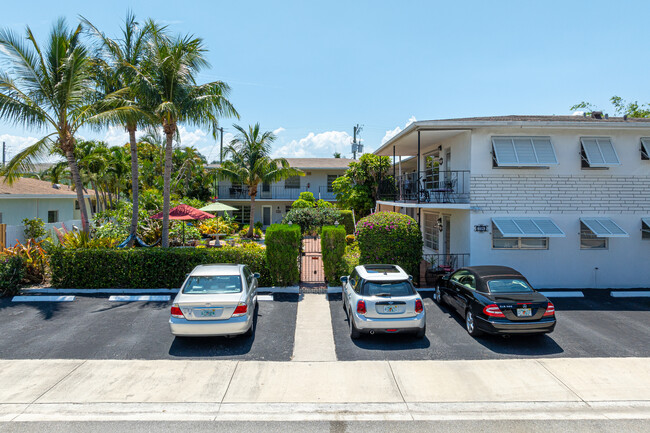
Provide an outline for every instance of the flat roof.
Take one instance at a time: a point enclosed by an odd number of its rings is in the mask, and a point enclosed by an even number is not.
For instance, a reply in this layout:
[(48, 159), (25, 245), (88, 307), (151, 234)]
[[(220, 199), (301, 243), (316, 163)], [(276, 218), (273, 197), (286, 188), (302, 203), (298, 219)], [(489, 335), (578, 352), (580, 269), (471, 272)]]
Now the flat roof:
[[(305, 169), (337, 169), (344, 170), (348, 168), (349, 164), (356, 160), (345, 158), (337, 158), (329, 157), (327, 158), (285, 158), (292, 168)], [(206, 168), (218, 168), (220, 164), (208, 164)]]

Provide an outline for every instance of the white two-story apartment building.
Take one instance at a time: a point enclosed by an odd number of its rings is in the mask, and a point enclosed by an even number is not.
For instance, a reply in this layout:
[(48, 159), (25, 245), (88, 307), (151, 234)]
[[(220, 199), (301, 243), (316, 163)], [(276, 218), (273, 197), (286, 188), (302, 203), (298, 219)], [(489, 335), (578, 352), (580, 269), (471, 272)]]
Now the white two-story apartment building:
[[(301, 192), (307, 191), (312, 192), (316, 200), (321, 199), (332, 202), (336, 200), (332, 185), (333, 181), (344, 174), (352, 160), (344, 158), (286, 158), (290, 166), (302, 170), (306, 176), (295, 176), (277, 183), (259, 185), (255, 201), (255, 221), (261, 221), (265, 227), (271, 224), (280, 223), (290, 209), (293, 202), (298, 199)], [(220, 181), (218, 187), (218, 200), (238, 209), (234, 214), (241, 223), (248, 224), (250, 217), (250, 197), (246, 186), (233, 184), (229, 181)], [(207, 168), (216, 168), (216, 165), (211, 165)]]
[(411, 215), (419, 221), (425, 242), (425, 258), (431, 268), (457, 268), (461, 266), (494, 264), (510, 266), (522, 272), (537, 288), (617, 288), (649, 287), (650, 278), (650, 119), (606, 118), (598, 115), (594, 117), (574, 116), (510, 116), (423, 121), (413, 123), (378, 149), (376, 154), (394, 157), (397, 188), (383, 195), (378, 204), (379, 210), (393, 210)]

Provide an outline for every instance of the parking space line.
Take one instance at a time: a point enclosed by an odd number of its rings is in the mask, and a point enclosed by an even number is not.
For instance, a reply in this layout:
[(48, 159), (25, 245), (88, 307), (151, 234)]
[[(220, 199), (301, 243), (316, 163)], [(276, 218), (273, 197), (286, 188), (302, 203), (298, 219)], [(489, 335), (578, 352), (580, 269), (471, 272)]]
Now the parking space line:
[(544, 292), (538, 292), (547, 297), (584, 297), (584, 296), (583, 292), (579, 291), (548, 291)]
[(273, 301), (273, 295), (258, 295), (257, 298), (258, 301)]
[(15, 296), (12, 298), (12, 302), (71, 302), (75, 300), (75, 296)]
[(166, 302), (170, 300), (170, 296), (152, 295), (144, 296), (135, 296), (122, 295), (118, 296), (110, 296), (109, 301), (120, 302), (148, 301), (159, 302)]
[(612, 297), (650, 297), (650, 291), (611, 291), (611, 293), (610, 293)]

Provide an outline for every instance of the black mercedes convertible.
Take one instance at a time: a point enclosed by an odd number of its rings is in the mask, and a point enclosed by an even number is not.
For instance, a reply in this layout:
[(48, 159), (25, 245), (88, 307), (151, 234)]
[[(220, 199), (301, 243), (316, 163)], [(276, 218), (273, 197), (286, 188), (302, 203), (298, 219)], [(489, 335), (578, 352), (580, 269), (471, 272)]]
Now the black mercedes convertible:
[(459, 269), (451, 274), (443, 277), (438, 282), (435, 293), (435, 301), (440, 304), (445, 303), (452, 307), (464, 318), (467, 331), (471, 336), (477, 336), (484, 332), (492, 334), (535, 334), (552, 332), (556, 324), (554, 305), (543, 295), (535, 291), (523, 275), (511, 268), (503, 266), (473, 266)]

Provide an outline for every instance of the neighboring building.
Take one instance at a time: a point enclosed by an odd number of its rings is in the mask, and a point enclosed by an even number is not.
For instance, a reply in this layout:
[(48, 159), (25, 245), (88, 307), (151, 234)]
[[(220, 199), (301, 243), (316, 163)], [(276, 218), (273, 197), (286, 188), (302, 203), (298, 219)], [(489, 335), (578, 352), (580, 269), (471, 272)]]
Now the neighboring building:
[[(321, 199), (332, 202), (336, 200), (332, 185), (333, 181), (344, 174), (352, 160), (343, 158), (286, 158), (292, 168), (302, 169), (306, 176), (296, 176), (276, 183), (259, 185), (255, 201), (255, 221), (261, 221), (265, 227), (274, 223), (280, 223), (290, 209), (293, 202), (298, 199), (301, 192), (307, 191), (312, 192), (316, 200)], [(219, 181), (217, 199), (239, 209), (234, 213), (239, 221), (248, 224), (250, 219), (250, 198), (247, 187), (243, 185), (234, 185), (229, 181)], [(219, 165), (208, 165), (209, 169), (216, 169)]]
[(411, 215), (420, 223), (425, 243), (425, 257), (432, 267), (494, 264), (511, 266), (522, 272), (537, 288), (571, 288), (648, 287), (650, 280), (650, 173), (650, 119), (598, 118), (578, 116), (504, 116), (414, 122), (378, 149), (375, 154), (395, 157), (394, 173), (397, 180), (397, 193), (383, 195), (378, 203), (379, 210), (393, 210)]
[[(17, 239), (23, 241), (23, 231), (22, 220), (26, 218), (30, 219), (38, 217), (46, 223), (48, 227), (59, 226), (64, 222), (69, 229), (73, 224), (80, 226), (80, 212), (77, 200), (77, 194), (66, 185), (53, 185), (49, 182), (28, 178), (20, 178), (11, 186), (4, 182), (4, 177), (0, 177), (0, 224), (6, 224), (8, 246), (12, 246)], [(88, 199), (88, 205), (91, 206), (90, 192), (84, 196)]]

